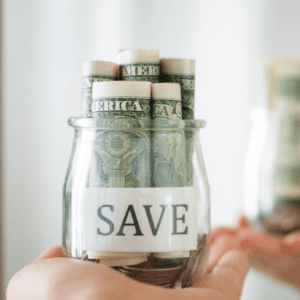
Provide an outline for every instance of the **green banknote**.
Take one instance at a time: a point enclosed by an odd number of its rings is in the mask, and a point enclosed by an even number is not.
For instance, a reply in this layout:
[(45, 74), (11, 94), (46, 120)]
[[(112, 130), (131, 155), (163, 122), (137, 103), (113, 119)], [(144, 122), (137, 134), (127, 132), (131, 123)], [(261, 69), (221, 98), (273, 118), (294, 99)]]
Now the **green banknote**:
[(160, 119), (169, 120), (181, 120), (182, 118), (182, 105), (180, 101), (161, 99), (154, 99), (152, 103), (152, 119), (156, 119), (156, 120)]
[(178, 129), (178, 120), (182, 119), (181, 102), (176, 100), (156, 99), (151, 103), (153, 104), (152, 111), (153, 127), (158, 128), (158, 130), (154, 130), (152, 136), (152, 150), (151, 154), (152, 172), (152, 187), (182, 187), (186, 186), (185, 151), (185, 138), (183, 129)]
[(159, 63), (133, 63), (131, 64), (120, 64), (119, 69), (119, 80), (126, 81), (148, 81), (154, 83), (158, 83), (159, 81), (160, 67)]
[(195, 76), (193, 75), (184, 75), (162, 74), (160, 78), (161, 83), (162, 82), (168, 82), (179, 83), (181, 87), (182, 111), (182, 119), (185, 120), (187, 119), (190, 120), (194, 119), (194, 104), (195, 82)]
[(82, 92), (81, 111), (82, 117), (89, 118), (93, 117), (92, 116), (92, 88), (93, 82), (116, 81), (115, 80), (117, 79), (114, 77), (102, 76), (98, 76), (94, 75), (96, 76), (86, 76), (82, 78)]
[(136, 98), (111, 98), (109, 99), (93, 99), (93, 118), (100, 118), (105, 130), (96, 130), (94, 141), (94, 153), (90, 171), (89, 186), (98, 187), (151, 187), (150, 154), (150, 132), (142, 129), (149, 127), (150, 113), (150, 99)]
[[(178, 75), (162, 74), (160, 81), (164, 82), (170, 82), (179, 83), (181, 87), (182, 119), (185, 120), (190, 120), (194, 119), (194, 102), (195, 80), (195, 75)], [(194, 131), (185, 131), (186, 157), (186, 174), (187, 186), (193, 186), (193, 166), (192, 161), (193, 151), (194, 137), (193, 139)]]
[(150, 102), (150, 98), (143, 98), (124, 97), (120, 98), (103, 98), (93, 99), (92, 108), (92, 118), (103, 118), (107, 119), (116, 118), (129, 118), (136, 119), (140, 120), (151, 119)]

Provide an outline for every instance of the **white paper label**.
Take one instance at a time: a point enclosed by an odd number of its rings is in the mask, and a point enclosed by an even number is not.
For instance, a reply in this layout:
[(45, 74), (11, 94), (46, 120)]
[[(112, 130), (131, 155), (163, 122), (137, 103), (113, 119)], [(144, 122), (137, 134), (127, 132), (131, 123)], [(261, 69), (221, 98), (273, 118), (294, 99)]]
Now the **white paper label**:
[(192, 250), (197, 249), (197, 215), (198, 209), (196, 195), (196, 189), (193, 187), (182, 187), (178, 188), (84, 188), (80, 194), (82, 231), (81, 234), (83, 250), (92, 251), (115, 251), (158, 252)]

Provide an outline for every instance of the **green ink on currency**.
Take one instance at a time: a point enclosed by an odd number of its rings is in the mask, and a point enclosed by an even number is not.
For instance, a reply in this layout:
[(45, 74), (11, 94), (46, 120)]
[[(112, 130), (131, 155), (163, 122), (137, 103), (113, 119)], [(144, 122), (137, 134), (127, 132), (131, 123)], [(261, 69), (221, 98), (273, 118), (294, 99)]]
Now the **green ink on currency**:
[(158, 83), (159, 81), (160, 67), (158, 63), (138, 63), (134, 64), (128, 64), (120, 65), (119, 70), (119, 76), (120, 76), (119, 80), (126, 81), (149, 81), (153, 83)]
[(181, 87), (182, 110), (183, 120), (187, 120), (187, 119), (191, 120), (194, 119), (194, 102), (195, 80), (195, 76), (193, 75), (173, 75), (167, 74), (169, 75), (162, 74), (161, 78), (161, 82), (168, 82), (179, 83)]
[[(195, 80), (195, 75), (180, 75), (162, 74), (160, 78), (160, 82), (168, 82), (179, 83), (181, 87), (182, 119), (185, 120), (190, 120), (194, 119), (194, 102)], [(192, 162), (193, 150), (193, 131), (185, 131), (186, 157), (186, 166), (187, 186), (193, 186), (193, 166)]]
[(87, 76), (82, 78), (82, 108), (81, 106), (82, 117), (89, 118), (93, 117), (92, 116), (92, 84), (95, 82), (114, 81), (117, 79), (113, 77), (101, 76)]
[(177, 122), (175, 121), (182, 119), (181, 106), (181, 102), (174, 100), (156, 99), (151, 102), (153, 106), (152, 111), (153, 126), (161, 129), (155, 131), (154, 129), (152, 136), (152, 150), (151, 154), (152, 168), (152, 187), (182, 187), (186, 186), (185, 151), (185, 138), (183, 130), (174, 128), (174, 130), (164, 130), (160, 127), (168, 122), (169, 128), (176, 127)]
[(93, 99), (92, 108), (92, 118), (122, 118), (126, 117), (131, 118), (142, 120), (151, 118), (150, 105), (150, 99), (148, 98), (142, 99), (144, 98), (101, 98), (97, 99)]
[(183, 119), (182, 118), (182, 106), (180, 101), (169, 100), (163, 99), (159, 100), (155, 99), (153, 102), (152, 109), (152, 118), (155, 119), (177, 120)]

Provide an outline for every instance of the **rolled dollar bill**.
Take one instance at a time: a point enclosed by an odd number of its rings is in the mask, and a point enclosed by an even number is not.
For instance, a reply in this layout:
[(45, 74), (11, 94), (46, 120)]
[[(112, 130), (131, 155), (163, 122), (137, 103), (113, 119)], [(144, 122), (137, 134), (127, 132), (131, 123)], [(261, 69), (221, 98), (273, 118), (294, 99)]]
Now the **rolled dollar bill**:
[[(94, 139), (94, 153), (89, 176), (89, 187), (97, 187), (116, 188), (151, 187), (150, 152), (150, 135), (148, 131), (142, 129), (147, 127), (147, 120), (151, 119), (150, 107), (151, 91), (151, 82), (111, 82), (94, 82), (93, 89), (92, 117), (101, 119), (101, 126), (106, 130), (100, 130), (96, 132)], [(88, 259), (99, 259), (101, 263), (111, 266), (133, 265), (146, 261), (150, 253), (144, 252), (127, 252), (87, 251)]]
[[(179, 83), (181, 87), (182, 115), (183, 120), (189, 120), (194, 119), (194, 102), (195, 80), (195, 60), (185, 59), (166, 58), (162, 58), (160, 61), (161, 74), (160, 79), (161, 82), (172, 82)], [(185, 131), (186, 147), (186, 162), (187, 186), (193, 186), (193, 167), (192, 163), (193, 147), (193, 131)]]
[(182, 109), (181, 98), (180, 85), (176, 83), (156, 83), (152, 85), (152, 119), (178, 120), (182, 119)]
[(95, 168), (90, 177), (90, 185), (105, 187), (150, 187), (150, 132), (143, 130), (136, 131), (137, 128), (143, 128), (143, 120), (151, 120), (151, 114), (150, 109), (151, 87), (151, 82), (122, 82), (95, 82), (93, 85), (93, 93), (92, 114), (93, 118), (107, 119), (105, 127), (109, 129), (113, 127), (120, 130), (104, 130), (95, 137), (95, 143), (96, 161), (94, 165)]
[[(182, 187), (186, 186), (185, 153), (185, 137), (182, 129), (166, 130), (159, 129), (159, 130), (153, 132), (152, 139), (152, 150), (151, 154), (152, 172), (152, 187)], [(180, 85), (175, 83), (157, 83), (152, 85), (152, 113), (153, 125), (160, 128), (160, 124), (159, 120), (167, 120), (164, 122), (170, 122), (182, 119)]]
[(82, 69), (82, 93), (81, 112), (82, 116), (86, 118), (91, 118), (92, 116), (91, 112), (92, 96), (92, 86), (93, 82), (112, 81), (117, 80), (118, 76), (118, 68), (119, 68), (117, 64), (113, 62), (101, 61), (84, 61)]
[(181, 87), (182, 111), (183, 119), (194, 119), (194, 101), (195, 79), (195, 60), (185, 59), (166, 58), (162, 58), (160, 61), (161, 74), (160, 81), (163, 82), (172, 82), (179, 83)]
[(160, 67), (159, 66), (159, 50), (121, 50), (117, 56), (116, 60), (119, 65), (119, 80), (126, 81), (149, 81), (153, 83), (159, 82)]
[(97, 82), (93, 84), (92, 117), (95, 118), (131, 118), (140, 120), (145, 119), (151, 119), (150, 105), (151, 93), (151, 82), (125, 82), (119, 81), (117, 82)]
[[(182, 119), (182, 111), (180, 85), (176, 83), (156, 83), (152, 85), (152, 119), (154, 119), (153, 124), (161, 129), (153, 132), (152, 139), (152, 150), (151, 154), (152, 170), (152, 187), (182, 187), (186, 186), (186, 175), (185, 162), (186, 158), (185, 149), (185, 136), (182, 129), (169, 130), (172, 126), (172, 121), (175, 125), (177, 121)], [(167, 262), (180, 263), (182, 258), (190, 257), (190, 251), (177, 251), (175, 252), (162, 252), (152, 253), (152, 257), (154, 257), (156, 262)], [(170, 128), (165, 128), (168, 130), (162, 130), (161, 121), (159, 120), (165, 120), (165, 122), (170, 122)]]

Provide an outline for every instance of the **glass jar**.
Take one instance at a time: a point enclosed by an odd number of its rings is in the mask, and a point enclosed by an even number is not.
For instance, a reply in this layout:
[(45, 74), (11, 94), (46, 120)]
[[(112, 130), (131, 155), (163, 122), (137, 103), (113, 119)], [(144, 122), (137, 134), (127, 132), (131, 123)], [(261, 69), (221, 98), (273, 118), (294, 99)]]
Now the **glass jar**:
[(286, 235), (292, 232), (300, 230), (300, 105), (296, 103), (291, 104), (286, 101), (278, 100), (277, 108), (270, 116), (268, 130), (263, 157), (262, 158), (260, 174), (259, 203), (258, 225), (265, 231), (273, 234), (282, 235)]
[[(210, 202), (209, 187), (203, 160), (198, 130), (206, 125), (204, 120), (172, 121), (162, 120), (112, 119), (70, 118), (68, 122), (76, 131), (69, 165), (64, 186), (64, 212), (63, 245), (71, 257), (101, 263), (112, 267), (126, 275), (141, 282), (172, 288), (183, 288), (191, 286), (205, 273), (209, 247), (210, 221)], [(191, 183), (185, 180), (187, 164), (192, 165), (193, 177)]]

